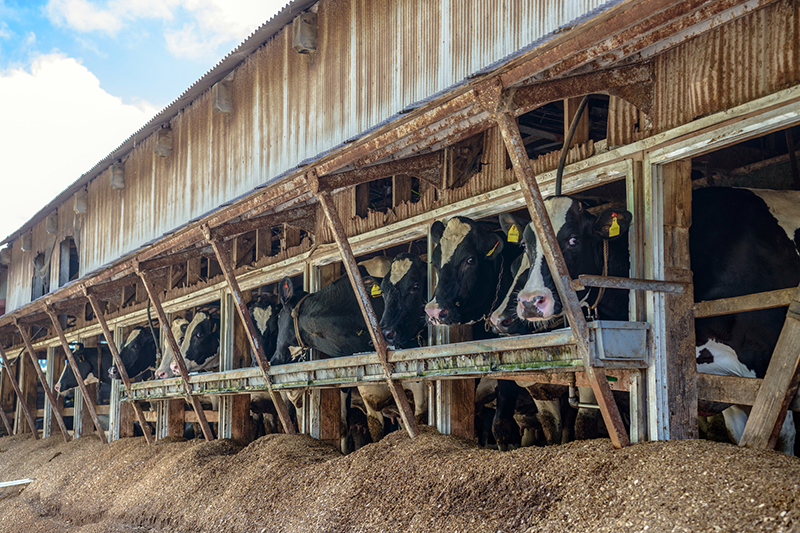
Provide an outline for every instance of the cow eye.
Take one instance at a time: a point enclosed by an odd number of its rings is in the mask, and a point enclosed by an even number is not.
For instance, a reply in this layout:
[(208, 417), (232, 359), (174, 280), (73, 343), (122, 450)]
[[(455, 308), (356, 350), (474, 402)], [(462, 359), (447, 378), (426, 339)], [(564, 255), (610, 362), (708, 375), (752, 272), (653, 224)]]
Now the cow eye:
[(412, 287), (412, 291), (418, 291), (420, 289), (420, 285), (419, 283), (415, 283)]
[(199, 338), (202, 337), (202, 332), (197, 332), (195, 335), (195, 337)]
[(573, 247), (577, 245), (578, 241), (578, 237), (574, 236), (570, 238), (568, 242), (569, 246)]
[(470, 257), (466, 259), (466, 264), (471, 265), (475, 264), (475, 257)]

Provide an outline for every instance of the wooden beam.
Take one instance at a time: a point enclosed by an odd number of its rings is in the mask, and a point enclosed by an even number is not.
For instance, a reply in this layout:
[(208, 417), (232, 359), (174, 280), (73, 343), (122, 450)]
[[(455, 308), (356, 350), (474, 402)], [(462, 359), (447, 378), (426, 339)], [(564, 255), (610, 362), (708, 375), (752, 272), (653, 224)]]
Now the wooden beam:
[(744, 296), (699, 302), (694, 304), (695, 318), (704, 318), (771, 308), (788, 306), (791, 302), (796, 289), (790, 288), (753, 294)]
[[(36, 428), (35, 420), (27, 404), (22, 399), (22, 393), (15, 377), (11, 371), (9, 362), (5, 352), (0, 344), (0, 359), (2, 359), (3, 366), (10, 381), (15, 392), (22, 409), (24, 413), (30, 429), (36, 439), (39, 440), (39, 434)], [(8, 428), (7, 421), (3, 421), (5, 422)], [(17, 361), (21, 360), (19, 357)], [(5, 415), (3, 417), (5, 420)]]
[(773, 449), (776, 443), (786, 416), (786, 412), (800, 385), (800, 325), (800, 287), (796, 293), (789, 307), (784, 325), (774, 351), (762, 385), (757, 396), (740, 441), (740, 445), (749, 447)]
[(309, 177), (311, 189), (315, 192), (328, 220), (339, 250), (341, 257), (366, 323), (372, 341), (384, 372), (384, 377), (399, 410), (407, 431), (412, 438), (416, 437), (419, 433), (414, 415), (404, 391), (399, 383), (391, 378), (392, 368), (388, 361), (387, 354), (387, 346), (380, 329), (379, 322), (370, 302), (370, 297), (367, 293), (354, 256), (341, 221), (328, 191), (319, 190), (319, 184), (314, 175)]
[(72, 369), (86, 406), (102, 443), (107, 445), (107, 439), (97, 414), (93, 400), (93, 396), (89, 391), (81, 376), (80, 372), (71, 349), (55, 313), (49, 305), (45, 304), (44, 307), (45, 312), (49, 315), (55, 331), (58, 336), (69, 363)]
[(340, 445), (340, 440), (342, 433), (341, 406), (340, 408), (341, 395), (340, 390), (335, 388), (324, 388), (319, 390), (320, 403), (319, 410), (319, 440), (332, 446), (338, 449)]
[(4, 384), (6, 380), (6, 375), (9, 371), (8, 367), (4, 364), (3, 370), (0, 373), (0, 418), (1, 418), (7, 434), (9, 436), (13, 436), (13, 431), (5, 410), (5, 403), (3, 400), (3, 394)]
[(350, 171), (326, 175), (319, 178), (320, 189), (329, 191), (364, 184), (373, 181), (397, 175), (407, 175), (414, 176), (427, 181), (438, 188), (442, 188), (441, 170), (444, 164), (444, 152), (440, 150), (432, 153), (391, 161), (386, 163), (369, 166)]
[[(584, 144), (589, 140), (589, 124), (588, 119), (590, 107), (586, 106), (579, 120), (569, 148)], [(564, 98), (564, 136), (566, 137), (578, 108), (579, 108), (582, 97)]]
[(273, 389), (269, 375), (270, 366), (251, 317), (239, 286), (234, 274), (227, 248), (218, 241), (212, 239), (210, 228), (204, 226), (204, 234), (213, 248), (234, 300), (240, 318), (245, 327), (247, 336), (265, 380), (272, 400), (282, 424), (288, 434), (295, 434), (296, 430), (281, 395)]
[(692, 276), (689, 253), (689, 230), (692, 218), (691, 160), (687, 159), (664, 165), (662, 169), (663, 205), (664, 259), (665, 281), (672, 281), (686, 284), (686, 290), (681, 293), (668, 293), (664, 295), (666, 315), (666, 347), (667, 391), (669, 406), (669, 421), (670, 437), (674, 439), (694, 439), (698, 438), (695, 333), (694, 325)]
[[(116, 343), (108, 325), (97, 298), (84, 285), (84, 293), (88, 299), (93, 310), (96, 318), (102, 330), (118, 372), (129, 396), (131, 395), (131, 382), (120, 356)], [(143, 432), (147, 443), (152, 444), (154, 439), (150, 433), (149, 425), (145, 422), (141, 406), (136, 402), (132, 402), (132, 407)], [(112, 399), (112, 401), (118, 401), (118, 399)]]
[(145, 289), (157, 314), (162, 332), (166, 339), (170, 348), (175, 355), (174, 360), (179, 368), (179, 373), (186, 392), (187, 399), (197, 415), (205, 438), (208, 441), (214, 440), (214, 437), (207, 420), (206, 420), (198, 398), (190, 394), (190, 388), (188, 382), (188, 372), (182, 356), (180, 348), (169, 326), (169, 322), (160, 301), (159, 296), (147, 272), (141, 270), (137, 265), (136, 270), (142, 281)]
[(35, 354), (36, 352), (32, 345), (30, 336), (26, 328), (20, 325), (17, 320), (16, 325), (18, 330), (23, 339), (25, 346), (37, 375), (46, 395), (46, 397), (63, 435), (65, 442), (69, 442), (71, 438), (68, 432), (64, 421), (59, 409), (59, 405), (55, 396), (48, 385), (47, 380), (38, 363), (38, 359)]
[(630, 443), (621, 417), (602, 369), (592, 367), (593, 358), (590, 353), (588, 342), (588, 328), (577, 295), (571, 287), (571, 281), (557, 240), (555, 235), (520, 133), (514, 115), (501, 107), (506, 104), (501, 99), (501, 88), (497, 86), (495, 92), (479, 93), (478, 100), (482, 107), (492, 114), (499, 127), (528, 208), (537, 239), (541, 243), (557, 289), (561, 298), (565, 315), (571, 327), (588, 376), (613, 444), (617, 448), (625, 447)]

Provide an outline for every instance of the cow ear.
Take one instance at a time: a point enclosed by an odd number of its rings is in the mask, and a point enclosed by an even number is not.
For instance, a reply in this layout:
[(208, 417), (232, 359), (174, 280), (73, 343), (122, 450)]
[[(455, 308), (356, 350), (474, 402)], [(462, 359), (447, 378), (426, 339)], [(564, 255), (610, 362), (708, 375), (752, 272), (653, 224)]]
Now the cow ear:
[(284, 277), (280, 282), (279, 287), (279, 292), (282, 305), (286, 303), (291, 299), (294, 294), (294, 288), (292, 280), (288, 277)]
[(377, 297), (382, 295), (380, 285), (376, 279), (370, 276), (362, 277), (362, 279), (365, 287), (372, 297)]
[(431, 228), (431, 238), (432, 236), (434, 246), (438, 245), (443, 235), (445, 228), (444, 224), (440, 221), (436, 220), (433, 224)]
[(622, 209), (607, 209), (599, 214), (594, 223), (594, 232), (601, 237), (607, 239), (612, 239), (627, 232), (630, 226), (632, 219), (632, 215), (629, 211)]
[(489, 243), (489, 250), (486, 255), (487, 258), (494, 259), (498, 257), (502, 251), (504, 246), (503, 240), (497, 235), (493, 233), (490, 233), (487, 238)]
[(183, 323), (180, 327), (180, 331), (183, 333), (185, 333), (188, 328), (189, 323), (187, 322), (188, 323)]
[(499, 216), (499, 221), (502, 228), (507, 237), (506, 240), (511, 243), (519, 243), (526, 224), (521, 221), (517, 217), (510, 213), (501, 213)]

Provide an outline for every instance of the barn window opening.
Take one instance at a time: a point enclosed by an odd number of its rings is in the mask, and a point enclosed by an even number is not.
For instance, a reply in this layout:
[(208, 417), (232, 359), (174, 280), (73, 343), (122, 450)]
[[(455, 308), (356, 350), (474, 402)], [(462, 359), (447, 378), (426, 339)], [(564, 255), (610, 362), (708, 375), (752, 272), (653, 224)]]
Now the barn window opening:
[(78, 279), (80, 270), (78, 248), (73, 238), (70, 237), (61, 242), (60, 247), (59, 285), (60, 287), (73, 280)]
[(31, 299), (34, 300), (50, 292), (50, 267), (49, 254), (45, 254), (44, 252), (40, 252), (33, 258), (33, 263), (34, 271), (32, 283), (32, 292)]

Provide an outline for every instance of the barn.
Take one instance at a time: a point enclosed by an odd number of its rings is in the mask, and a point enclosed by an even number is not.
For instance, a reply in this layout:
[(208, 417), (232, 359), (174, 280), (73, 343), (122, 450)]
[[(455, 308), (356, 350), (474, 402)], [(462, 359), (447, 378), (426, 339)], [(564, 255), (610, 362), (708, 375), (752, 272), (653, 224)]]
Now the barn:
[[(522, 384), (591, 388), (604, 430), (618, 449), (637, 443), (699, 438), (698, 407), (740, 405), (751, 411), (739, 444), (774, 449), (788, 410), (797, 410), (798, 318), (796, 285), (698, 301), (690, 256), (693, 190), (738, 186), (779, 191), (800, 190), (800, 3), (796, 0), (605, 0), (411, 1), (293, 0), (141, 129), (51, 201), (26, 224), (0, 242), (0, 280), (6, 307), (0, 318), (0, 413), (5, 433), (71, 439), (94, 433), (104, 442), (130, 437), (143, 428), (148, 443), (184, 434), (185, 423), (195, 423), (204, 439), (247, 439), (256, 394), (270, 398), (274, 425), (339, 447), (347, 431), (347, 390), (380, 384), (389, 390), (403, 431), (416, 438), (423, 422), (446, 434), (477, 440), (476, 385), (483, 378)], [(552, 271), (567, 320), (542, 333), (484, 339), (472, 326), (430, 324), (420, 330), (418, 346), (396, 349), (386, 345), (359, 262), (411, 252), (427, 262), (428, 300), (436, 287), (434, 223), (460, 216), (496, 225), (502, 212), (529, 219)], [(352, 282), (373, 350), (331, 359), (313, 349), (303, 360), (272, 366), (247, 305), (277, 291), (283, 279), (313, 294), (343, 275)], [(103, 383), (79, 383), (71, 407), (53, 389), (63, 369), (108, 351), (119, 368), (119, 351), (134, 327), (151, 325), (159, 331), (160, 352), (178, 353), (182, 347), (170, 327), (177, 317), (192, 320), (204, 312), (218, 319), (219, 365), (197, 374), (177, 357), (174, 377), (135, 382), (124, 370), (103, 399)], [(558, 193), (580, 199), (592, 214), (609, 207), (632, 214), (627, 233), (628, 271), (621, 276), (585, 275), (571, 279), (543, 200)], [(767, 370), (758, 377), (697, 372), (696, 320), (776, 308), (786, 320)], [(628, 315), (617, 320), (586, 320), (578, 297), (589, 288), (626, 293)], [(413, 383), (423, 391), (428, 407), (422, 418), (402, 388)]]

